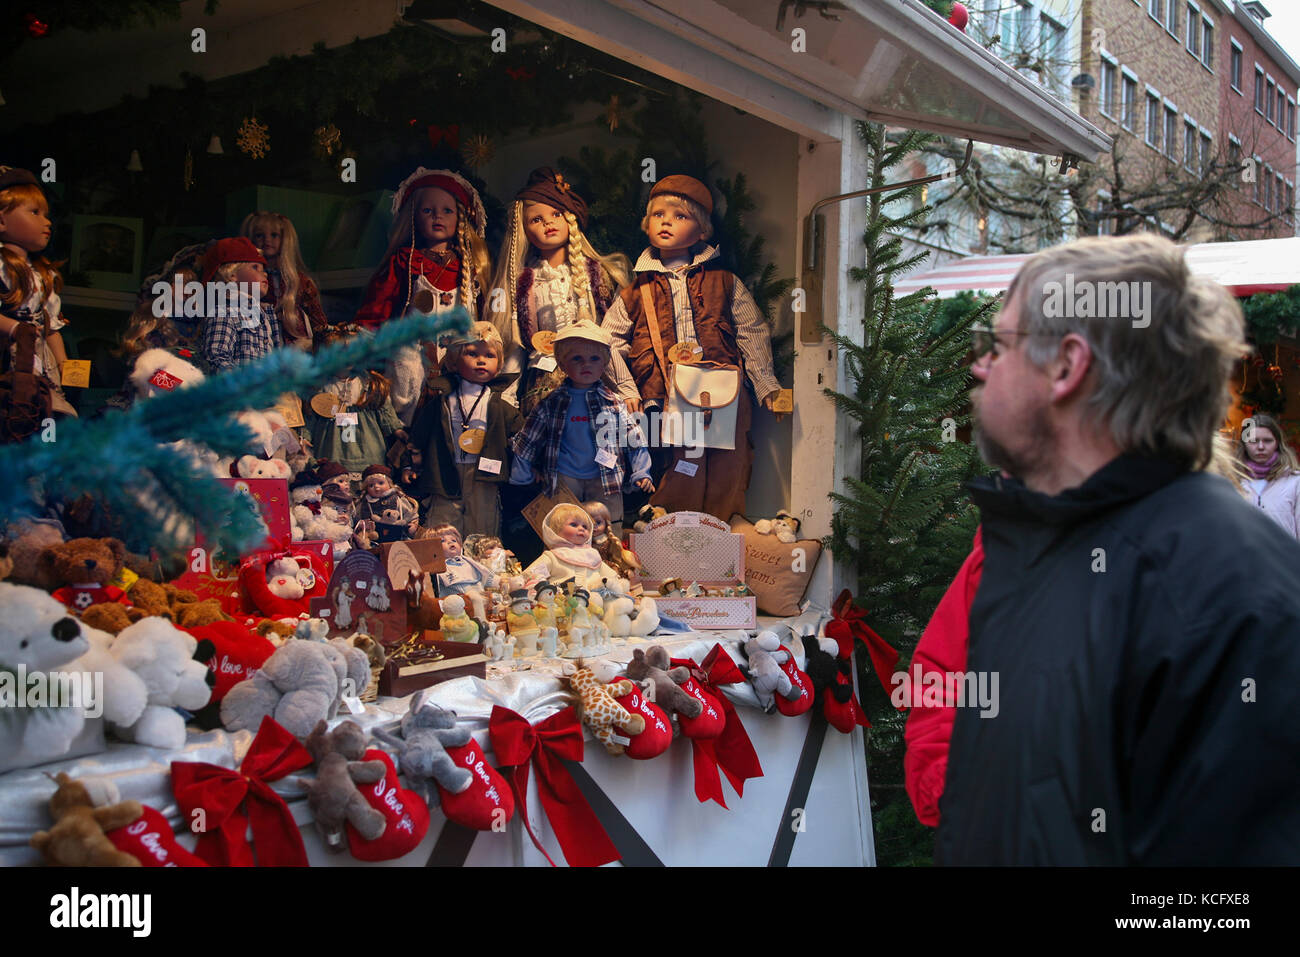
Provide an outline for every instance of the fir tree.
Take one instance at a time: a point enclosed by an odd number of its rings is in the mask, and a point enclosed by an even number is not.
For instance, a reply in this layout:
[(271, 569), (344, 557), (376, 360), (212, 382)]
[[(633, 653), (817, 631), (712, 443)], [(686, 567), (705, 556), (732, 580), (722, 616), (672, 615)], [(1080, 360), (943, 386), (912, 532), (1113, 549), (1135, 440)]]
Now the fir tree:
[(222, 485), (216, 476), (171, 443), (186, 441), (226, 457), (246, 454), (254, 434), (231, 415), (241, 410), (271, 408), (283, 393), (308, 391), (351, 370), (379, 364), (398, 346), (468, 329), (468, 314), (460, 309), (438, 317), (417, 315), (384, 323), (377, 333), (323, 349), (313, 355), (291, 348), (282, 348), (258, 360), (211, 377), (201, 383), (134, 403), (128, 410), (111, 411), (96, 419), (51, 420), (46, 428), (24, 443), (0, 447), (0, 471), (8, 480), (0, 485), (0, 520), (7, 521), (31, 513), (54, 497), (68, 501), (87, 494), (102, 504), (122, 528), (128, 549), (169, 553), (191, 547), (197, 529), (213, 547), (229, 554), (242, 554), (265, 538), (266, 528), (246, 498)]
[[(856, 602), (868, 611), (871, 626), (901, 653), (899, 668), (906, 667), (924, 626), (971, 546), (977, 515), (962, 486), (980, 467), (972, 444), (959, 440), (958, 431), (968, 426), (967, 397), (970, 379), (965, 360), (971, 323), (990, 314), (991, 301), (953, 322), (929, 289), (896, 298), (893, 280), (928, 255), (904, 256), (899, 230), (917, 225), (926, 214), (918, 186), (869, 196), (865, 235), (866, 265), (851, 272), (866, 287), (863, 343), (848, 336), (831, 334), (845, 354), (848, 390), (842, 393), (827, 390), (841, 413), (852, 417), (861, 435), (861, 457), (856, 475), (847, 477), (848, 494), (836, 494), (830, 546), (838, 558), (857, 567)], [(877, 821), (910, 822), (903, 834), (876, 834), (881, 863), (925, 857), (928, 839), (912, 813), (901, 787), (904, 715), (894, 709), (873, 675), (859, 673), (864, 705), (873, 723), (868, 752), (874, 805), (882, 812), (899, 800), (905, 807), (877, 816)], [(910, 130), (891, 142), (880, 125), (863, 125), (858, 129), (868, 149), (868, 186), (880, 186), (899, 178), (892, 170), (926, 143), (927, 135)]]

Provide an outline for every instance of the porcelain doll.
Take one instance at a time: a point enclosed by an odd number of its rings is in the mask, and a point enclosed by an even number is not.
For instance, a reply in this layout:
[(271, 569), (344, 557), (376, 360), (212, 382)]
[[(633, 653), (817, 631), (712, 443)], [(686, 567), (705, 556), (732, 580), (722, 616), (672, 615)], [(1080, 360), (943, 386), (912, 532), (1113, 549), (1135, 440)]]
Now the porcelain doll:
[(466, 597), (472, 602), (475, 619), (487, 620), (487, 591), (496, 584), (496, 576), (478, 561), (463, 554), (463, 543), (459, 532), (453, 525), (443, 524), (431, 528), (431, 536), (440, 540), (446, 570), (436, 575), (439, 599), (454, 594)]
[[(597, 323), (628, 281), (630, 263), (622, 253), (601, 256), (583, 233), (588, 224), (587, 203), (555, 169), (544, 167), (535, 169), (510, 206), (505, 237), (498, 258), (492, 288), (506, 293), (490, 304), (490, 316), (509, 348), (507, 371), (520, 373), (515, 387), (519, 408), (525, 416), (562, 381), (563, 375), (548, 344), (553, 336), (572, 323), (584, 320)], [(610, 371), (614, 389), (632, 411), (639, 409), (639, 394), (622, 356), (614, 356)]]
[(308, 349), (315, 338), (329, 323), (321, 304), (318, 288), (307, 272), (301, 253), (298, 235), (291, 220), (282, 214), (259, 210), (248, 215), (240, 226), (239, 234), (252, 240), (264, 255), (269, 286), (268, 297), (281, 323), (286, 343)]
[[(430, 170), (420, 167), (399, 185), (393, 201), (394, 218), (384, 259), (369, 283), (355, 321), (373, 330), (387, 320), (398, 319), (412, 312), (435, 315), (462, 306), (476, 319), (491, 278), (490, 260), (482, 236), (487, 220), (479, 194), (467, 180), (450, 170)], [(434, 343), (397, 349), (386, 370), (392, 385), (392, 401), (400, 419), (409, 426), (430, 370), (437, 368), (437, 348)]]
[(598, 579), (603, 577), (616, 578), (618, 573), (603, 561), (597, 550), (591, 546), (592, 522), (590, 516), (579, 506), (571, 504), (560, 504), (551, 509), (543, 521), (542, 533), (547, 550), (523, 572), (530, 582), (544, 577), (555, 583), (571, 577), (581, 586), (594, 576)]

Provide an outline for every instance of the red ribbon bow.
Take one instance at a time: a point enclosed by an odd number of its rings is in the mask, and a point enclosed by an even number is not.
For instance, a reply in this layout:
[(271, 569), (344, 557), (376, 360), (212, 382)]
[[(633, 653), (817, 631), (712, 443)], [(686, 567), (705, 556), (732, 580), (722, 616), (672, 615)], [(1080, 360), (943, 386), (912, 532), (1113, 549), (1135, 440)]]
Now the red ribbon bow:
[[(311, 756), (292, 734), (268, 716), (264, 720), (238, 771), (203, 762), (172, 762), (171, 767), (173, 791), (182, 813), (193, 830), (202, 825), (194, 853), (212, 866), (309, 866), (300, 831), (289, 808), (268, 783), (313, 764)], [(254, 845), (250, 845), (246, 836), (251, 822)]]
[(841, 593), (832, 606), (832, 619), (825, 627), (826, 636), (835, 639), (839, 647), (841, 657), (851, 659), (854, 639), (860, 640), (866, 645), (877, 677), (887, 694), (893, 690), (891, 679), (899, 659), (899, 653), (894, 649), (866, 623), (867, 612), (854, 604), (852, 594), (846, 589)]
[(489, 724), (490, 739), (501, 770), (509, 779), (527, 831), (534, 844), (552, 866), (556, 866), (534, 833), (529, 822), (526, 800), (530, 762), (537, 772), (537, 786), (541, 802), (567, 863), (571, 866), (598, 866), (617, 860), (621, 856), (565, 766), (564, 760), (581, 762), (583, 755), (583, 732), (575, 710), (570, 706), (534, 726), (516, 712), (498, 705), (492, 709)]
[(744, 676), (720, 644), (715, 644), (700, 666), (691, 659), (672, 659), (669, 667), (686, 666), (696, 683), (719, 701), (726, 720), (722, 735), (712, 739), (693, 739), (696, 795), (701, 802), (711, 799), (726, 809), (719, 773), (720, 768), (739, 796), (743, 797), (743, 788), (745, 780), (764, 776), (761, 763), (733, 703), (719, 685), (744, 683)]
[(510, 78), (517, 81), (522, 80), (530, 80), (536, 77), (536, 73), (525, 67), (520, 67), (516, 68), (507, 68), (506, 71)]
[(440, 141), (444, 141), (453, 149), (457, 149), (459, 144), (459, 124), (453, 124), (446, 127), (431, 124), (426, 128), (431, 148), (436, 148)]

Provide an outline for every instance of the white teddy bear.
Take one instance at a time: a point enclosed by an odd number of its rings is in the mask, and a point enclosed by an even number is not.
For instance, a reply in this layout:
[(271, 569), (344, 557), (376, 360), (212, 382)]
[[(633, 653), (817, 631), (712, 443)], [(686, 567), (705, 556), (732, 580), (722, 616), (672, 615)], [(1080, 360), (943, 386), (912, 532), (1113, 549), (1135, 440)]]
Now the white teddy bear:
[(103, 675), (103, 716), (110, 725), (130, 726), (139, 720), (148, 704), (149, 692), (142, 678), (112, 655), (111, 648), (116, 639), (114, 635), (83, 625), (82, 630), (90, 645), (89, 651), (68, 665), (67, 670)]
[[(68, 616), (66, 607), (47, 593), (36, 588), (0, 581), (0, 671), (14, 675), (12, 691), (17, 693), (16, 680), (20, 666), (28, 673), (54, 671), (86, 653), (90, 646), (78, 621)], [(0, 756), (18, 766), (54, 760), (66, 753), (85, 726), (84, 708), (36, 708), (0, 707)]]
[(154, 747), (175, 750), (183, 747), (186, 739), (185, 720), (175, 709), (180, 708), (194, 713), (209, 703), (214, 676), (205, 663), (214, 651), (211, 642), (202, 642), (204, 653), (195, 658), (201, 643), (162, 617), (147, 617), (120, 632), (110, 648), (111, 656), (142, 679), (148, 693), (148, 702), (139, 718), (130, 725), (110, 725), (119, 738)]
[(753, 527), (758, 534), (775, 534), (779, 541), (786, 544), (794, 544), (797, 540), (797, 534), (801, 521), (785, 509), (778, 511), (776, 519), (760, 519)]

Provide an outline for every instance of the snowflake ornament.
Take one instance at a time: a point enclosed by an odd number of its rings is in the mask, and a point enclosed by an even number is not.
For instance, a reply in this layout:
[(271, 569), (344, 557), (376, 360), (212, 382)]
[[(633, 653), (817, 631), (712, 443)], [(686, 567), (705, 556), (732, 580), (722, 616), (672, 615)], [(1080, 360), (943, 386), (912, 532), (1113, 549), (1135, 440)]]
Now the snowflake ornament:
[(245, 117), (241, 123), (237, 134), (236, 145), (242, 152), (259, 159), (265, 156), (269, 151), (269, 127), (259, 121), (254, 117)]

